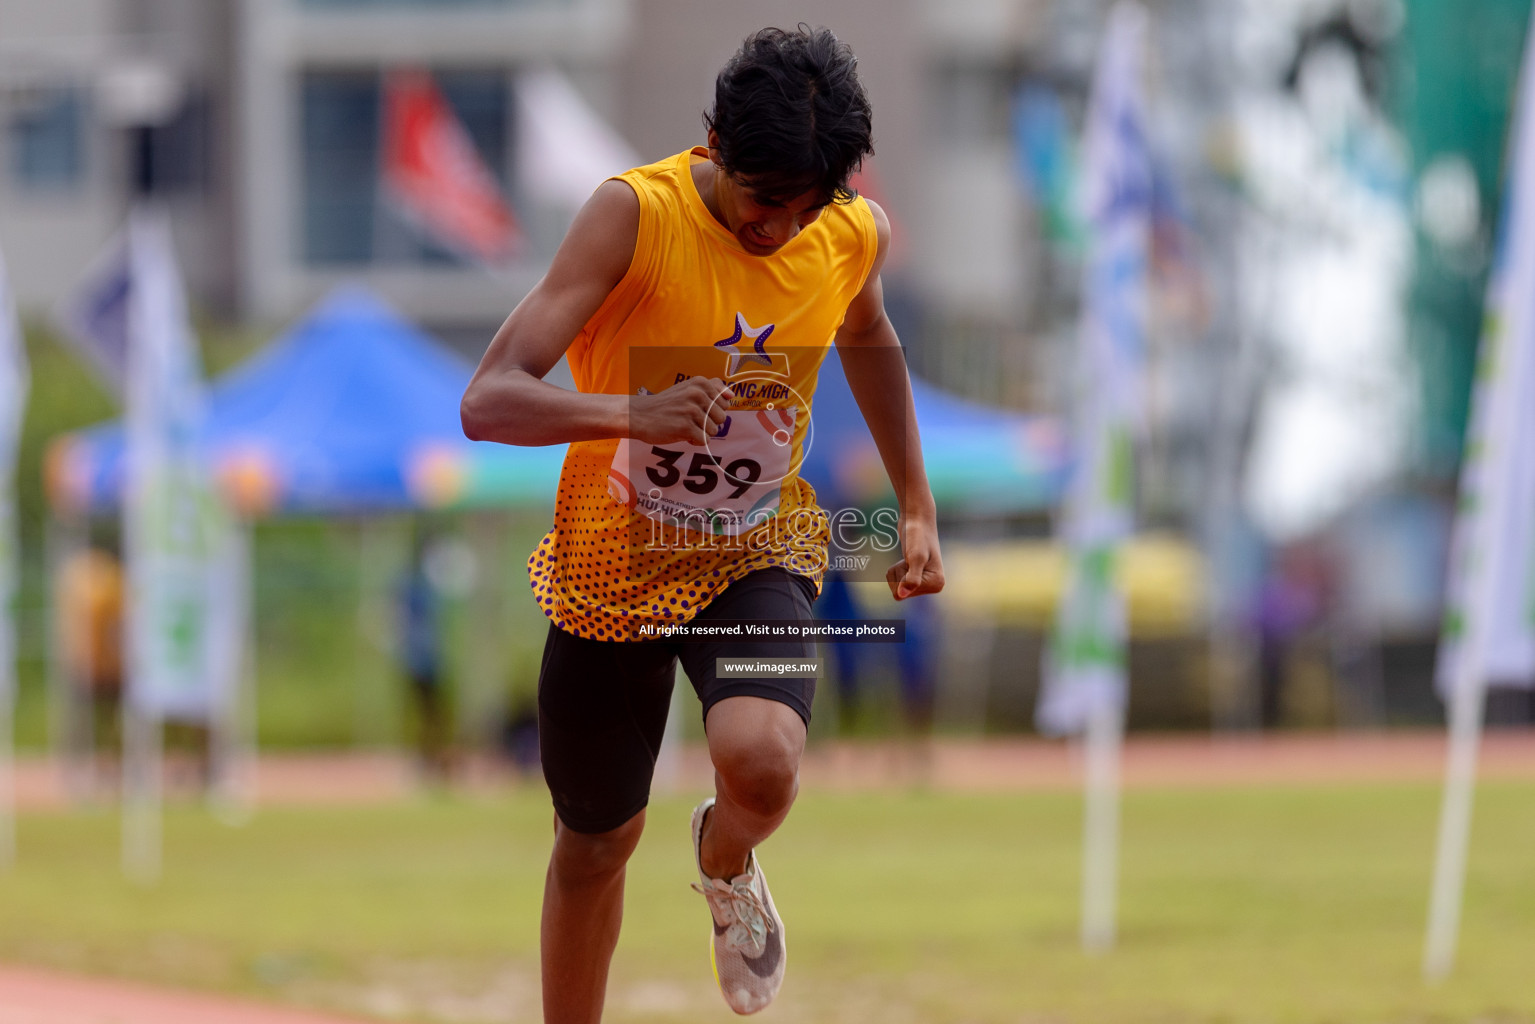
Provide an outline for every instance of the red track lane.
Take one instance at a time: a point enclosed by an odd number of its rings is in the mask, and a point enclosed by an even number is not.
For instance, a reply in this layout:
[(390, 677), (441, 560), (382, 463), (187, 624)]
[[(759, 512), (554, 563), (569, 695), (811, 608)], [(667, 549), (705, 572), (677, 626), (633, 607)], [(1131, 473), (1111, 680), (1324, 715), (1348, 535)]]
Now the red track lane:
[[(1129, 737), (1123, 749), (1122, 776), (1125, 788), (1295, 784), (1311, 785), (1440, 781), (1445, 770), (1446, 738), (1442, 730), (1202, 735), (1140, 735)], [(973, 740), (943, 738), (923, 747), (877, 742), (820, 741), (808, 747), (801, 770), (805, 791), (875, 789), (920, 784), (940, 792), (1071, 790), (1081, 785), (1079, 748), (1073, 743), (1025, 738)], [(263, 805), (379, 803), (407, 799), (421, 789), (409, 756), (402, 753), (342, 753), (262, 755), (256, 775), (256, 800)], [(1481, 779), (1535, 779), (1535, 729), (1490, 729), (1483, 737), (1478, 765)], [(16, 800), (22, 811), (69, 807), (70, 802), (60, 770), (42, 758), (24, 758), (16, 764)], [(702, 790), (713, 786), (713, 771), (703, 744), (685, 744), (673, 768), (657, 780), (659, 789)], [(456, 784), (465, 790), (492, 793), (517, 785), (542, 786), (537, 777), (516, 779), (503, 767), (482, 759), (466, 761)]]
[(0, 966), (0, 1024), (363, 1024), (362, 1019), (309, 1012), (226, 998), (161, 989), (136, 983), (96, 980), (32, 969)]

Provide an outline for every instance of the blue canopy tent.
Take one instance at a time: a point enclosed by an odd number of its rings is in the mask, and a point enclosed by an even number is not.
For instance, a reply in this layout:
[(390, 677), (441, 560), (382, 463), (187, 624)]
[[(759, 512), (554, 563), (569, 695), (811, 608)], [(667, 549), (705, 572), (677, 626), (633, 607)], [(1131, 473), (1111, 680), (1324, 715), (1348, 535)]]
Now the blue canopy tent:
[[(472, 368), (360, 287), (338, 289), (285, 335), (211, 386), (203, 445), (224, 489), (248, 513), (363, 513), (413, 508), (484, 508), (552, 502), (565, 447), (523, 448), (465, 440), (457, 411)], [(979, 406), (914, 379), (912, 388), (928, 474), (940, 507), (962, 513), (993, 513), (1048, 508), (1059, 498), (1067, 470), (1066, 442), (1056, 420)], [(821, 370), (803, 472), (826, 504), (864, 504), (887, 492), (883, 469), (833, 348)], [(50, 491), (59, 507), (97, 510), (115, 506), (122, 488), (124, 435), (120, 423), (110, 423), (67, 436), (50, 459)]]
[[(463, 438), (458, 407), (473, 368), (361, 288), (339, 288), (286, 334), (211, 385), (202, 444), (224, 490), (248, 513), (364, 513), (440, 504), (432, 497), (446, 485), (439, 479), (443, 455), (483, 447)], [(124, 432), (115, 421), (66, 437), (50, 459), (50, 490), (57, 506), (96, 511), (117, 504), (123, 483)]]
[[(956, 513), (986, 514), (1051, 508), (1060, 498), (1068, 469), (1069, 454), (1065, 436), (1056, 419), (987, 407), (955, 396), (912, 376), (913, 401), (929, 481), (939, 508)], [(889, 494), (889, 486), (879, 457), (833, 348), (823, 363), (813, 401), (812, 429), (801, 473), (816, 489), (823, 503), (864, 503)]]
[[(914, 378), (912, 384), (927, 473), (937, 502), (946, 511), (971, 514), (1004, 513), (1051, 508), (1061, 496), (1068, 467), (1068, 445), (1056, 419), (1001, 410), (971, 403)], [(802, 475), (813, 485), (823, 506), (870, 503), (888, 495), (888, 484), (874, 444), (847, 383), (836, 350), (830, 350), (819, 376)], [(450, 482), (454, 493), (443, 492), (443, 505), (479, 507), (538, 500), (552, 502), (565, 447), (539, 449), (483, 445), (443, 452), (431, 476)]]

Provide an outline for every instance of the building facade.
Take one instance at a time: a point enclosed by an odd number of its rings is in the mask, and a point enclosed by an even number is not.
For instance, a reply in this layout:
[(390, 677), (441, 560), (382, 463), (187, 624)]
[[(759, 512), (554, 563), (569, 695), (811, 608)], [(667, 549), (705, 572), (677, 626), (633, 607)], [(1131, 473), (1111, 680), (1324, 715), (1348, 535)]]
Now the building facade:
[[(362, 280), (412, 316), (458, 337), (485, 337), (541, 274), (568, 221), (569, 211), (541, 207), (520, 182), (517, 77), (522, 70), (557, 67), (645, 160), (704, 142), (702, 120), (718, 68), (751, 30), (805, 18), (802, 8), (783, 0), (725, 4), (714, 0), (6, 0), (0, 7), (0, 240), (25, 308), (42, 311), (66, 292), (137, 201), (169, 205), (188, 286), (201, 307), (219, 316), (280, 325), (342, 280)], [(892, 308), (917, 359), (927, 338), (936, 338), (921, 369), (959, 388), (1014, 405), (1035, 405), (1023, 382), (1038, 376), (1018, 352), (1048, 318), (1040, 228), (1019, 184), (1011, 110), (1018, 85), (1032, 76), (1060, 79), (1062, 25), (1099, 5), (1044, 0), (896, 0), (825, 0), (812, 14), (854, 46), (875, 110), (876, 155), (861, 185), (892, 214), (896, 238), (886, 274)], [(530, 243), (505, 266), (475, 266), (425, 241), (382, 201), (377, 188), (382, 75), (403, 66), (430, 70), (515, 209)]]

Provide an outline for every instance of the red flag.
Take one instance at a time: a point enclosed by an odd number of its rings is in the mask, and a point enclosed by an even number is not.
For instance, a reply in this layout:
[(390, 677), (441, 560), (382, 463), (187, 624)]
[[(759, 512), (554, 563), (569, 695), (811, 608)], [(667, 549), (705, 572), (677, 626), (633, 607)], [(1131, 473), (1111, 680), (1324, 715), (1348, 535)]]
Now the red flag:
[(485, 264), (505, 261), (521, 243), (521, 231), (511, 210), (503, 198), (494, 175), (481, 160), (468, 133), (426, 71), (391, 72), (386, 79), (382, 172), (383, 186), (405, 215), (442, 244)]

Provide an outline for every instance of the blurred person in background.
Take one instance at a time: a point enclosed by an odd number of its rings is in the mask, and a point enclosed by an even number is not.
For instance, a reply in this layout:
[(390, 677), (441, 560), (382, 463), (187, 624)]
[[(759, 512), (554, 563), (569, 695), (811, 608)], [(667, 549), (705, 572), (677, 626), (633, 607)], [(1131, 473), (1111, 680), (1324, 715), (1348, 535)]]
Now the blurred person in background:
[(536, 701), (524, 697), (516, 700), (512, 703), (503, 720), (498, 735), (498, 750), (519, 775), (535, 776), (541, 770), (538, 731), (538, 715)]
[[(61, 662), (69, 688), (68, 749), (88, 757), (89, 776), (82, 780), (90, 788), (104, 781), (115, 787), (121, 773), (123, 703), (127, 679), (125, 620), (129, 597), (115, 523), (94, 524), (91, 544), (67, 557), (59, 572), (56, 607)], [(162, 748), (176, 754), (165, 762), (167, 784), (193, 791), (207, 789), (213, 778), (212, 734), (206, 721), (166, 718), (162, 724)]]
[(59, 572), (56, 609), (61, 659), (71, 696), (71, 749), (89, 752), (98, 776), (115, 774), (121, 737), (120, 718), (124, 671), (123, 641), (124, 603), (124, 578), (121, 562), (109, 544), (102, 542), (81, 549), (67, 558)]
[[(898, 645), (881, 645), (867, 650), (862, 643), (821, 641), (821, 650), (829, 655), (831, 674), (836, 683), (838, 699), (838, 733), (847, 737), (857, 734), (870, 675), (889, 661), (880, 652), (886, 649), (893, 654), (898, 681), (900, 719), (897, 742), (890, 746), (889, 775), (919, 784), (928, 782), (931, 774), (931, 739), (936, 696), (939, 618), (930, 598), (901, 603), (899, 614), (905, 624), (903, 642)], [(828, 620), (857, 620), (865, 615), (844, 572), (830, 570), (815, 608), (819, 617)]]
[[(675, 541), (657, 544), (647, 509), (661, 504), (713, 513), (742, 497), (710, 465), (732, 472), (707, 450), (735, 412), (732, 450), (759, 435), (757, 472), (803, 443), (809, 416), (797, 412), (789, 445), (770, 429), (769, 406), (694, 367), (718, 366), (721, 356), (772, 365), (765, 343), (798, 348), (784, 372), (796, 393), (813, 394), (819, 352), (833, 340), (901, 504), (902, 559), (886, 575), (897, 600), (943, 587), (934, 503), (926, 481), (900, 343), (885, 313), (879, 274), (890, 236), (885, 214), (849, 189), (850, 177), (871, 149), (871, 112), (850, 50), (829, 31), (767, 29), (749, 38), (717, 77), (714, 107), (705, 118), (708, 144), (604, 182), (579, 213), (548, 272), (499, 329), (463, 399), (463, 422), (470, 438), (522, 445), (569, 443), (552, 528), (528, 561), (535, 595), (551, 622), (539, 683), (541, 753), (556, 812), (556, 837), (545, 889), (541, 943), (545, 1022), (587, 1024), (599, 1021), (622, 916), (625, 866), (639, 839), (679, 658), (702, 701), (717, 791), (693, 813), (694, 858), (712, 919), (711, 957), (720, 991), (736, 1013), (754, 1013), (772, 1001), (783, 981), (786, 955), (783, 928), (753, 849), (781, 826), (795, 797), (815, 679), (717, 676), (717, 657), (812, 659), (809, 641), (748, 639), (706, 644), (647, 638), (656, 627), (695, 621), (808, 621), (826, 563), (827, 521), (794, 465), (768, 479), (768, 518), (731, 545), (705, 529), (675, 529)], [(565, 391), (542, 378), (566, 354), (580, 392)], [(643, 506), (629, 481), (639, 468), (656, 486)], [(747, 524), (762, 505), (733, 511)]]
[(919, 600), (903, 605), (905, 625), (904, 642), (896, 648), (900, 680), (905, 743), (903, 760), (909, 780), (918, 784), (930, 781), (932, 753), (931, 744), (937, 688), (940, 620), (933, 600)]
[[(859, 644), (822, 641), (820, 649), (830, 655), (830, 671), (836, 687), (837, 699), (837, 723), (839, 736), (850, 736), (856, 732), (861, 702), (861, 653)], [(859, 611), (846, 575), (839, 570), (828, 570), (815, 609), (820, 618), (831, 620), (859, 618)]]
[(409, 565), (399, 588), (398, 602), (401, 667), (407, 679), (416, 716), (416, 731), (419, 765), (424, 777), (433, 782), (446, 781), (452, 771), (447, 702), (443, 672), (443, 653), (441, 631), (442, 600), (428, 570), (432, 540), (425, 529), (418, 529)]
[(1326, 627), (1328, 598), (1331, 590), (1330, 569), (1325, 552), (1318, 543), (1297, 542), (1280, 548), (1257, 593), (1255, 614), (1259, 661), (1259, 714), (1261, 728), (1274, 729), (1286, 724), (1291, 717), (1291, 700), (1288, 692), (1304, 642)]

